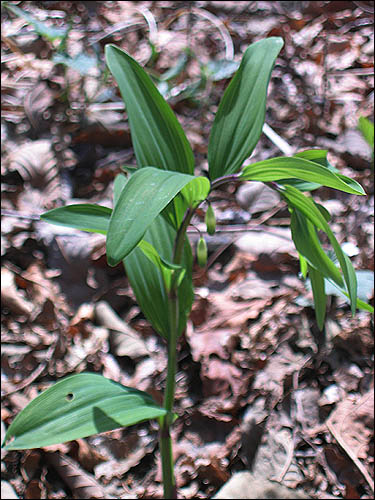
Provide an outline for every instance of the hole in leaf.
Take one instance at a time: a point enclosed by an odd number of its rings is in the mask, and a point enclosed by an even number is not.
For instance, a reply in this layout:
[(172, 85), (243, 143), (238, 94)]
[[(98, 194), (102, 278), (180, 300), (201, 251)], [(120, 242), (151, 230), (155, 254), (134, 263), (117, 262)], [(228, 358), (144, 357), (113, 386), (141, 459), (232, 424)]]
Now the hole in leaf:
[(66, 400), (69, 402), (73, 400), (74, 398), (74, 394), (72, 393), (68, 393), (66, 396)]

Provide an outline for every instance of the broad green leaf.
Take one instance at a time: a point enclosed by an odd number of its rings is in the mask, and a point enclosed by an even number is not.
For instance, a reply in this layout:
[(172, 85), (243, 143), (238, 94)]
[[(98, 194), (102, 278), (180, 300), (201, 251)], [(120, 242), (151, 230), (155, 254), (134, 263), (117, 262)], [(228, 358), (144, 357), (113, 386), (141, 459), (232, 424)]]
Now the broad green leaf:
[[(143, 313), (156, 331), (165, 338), (168, 339), (170, 331), (168, 312), (168, 297), (161, 270), (148, 258), (140, 248), (136, 247), (124, 260), (124, 265), (129, 281), (136, 296), (137, 301)], [(176, 230), (160, 215), (153, 222), (147, 231), (142, 241), (147, 241), (153, 246), (164, 261), (171, 262), (173, 253), (173, 248), (176, 235)], [(180, 309), (179, 314), (179, 334), (183, 331), (192, 306), (194, 294), (192, 283), (192, 254), (190, 245), (186, 237), (182, 265), (185, 273), (181, 282), (178, 287), (178, 293)]]
[(176, 172), (165, 171), (152, 167), (144, 167), (133, 174), (123, 189), (111, 217), (108, 230), (106, 246), (107, 250), (107, 259), (110, 266), (115, 266), (134, 249), (141, 239), (149, 226), (156, 217), (181, 190), (190, 182), (199, 182), (199, 178)]
[(17, 416), (8, 429), (5, 437), (6, 449), (10, 450), (38, 448), (86, 437), (95, 434), (134, 424), (165, 415), (166, 410), (158, 406), (147, 393), (124, 386), (100, 375), (91, 373), (82, 373), (62, 379), (42, 393), (29, 403)]
[(315, 314), (318, 326), (321, 331), (323, 330), (326, 311), (326, 298), (324, 278), (321, 272), (313, 267), (308, 265), (308, 270), (310, 278), (313, 293), (315, 309)]
[(324, 167), (316, 163), (302, 158), (294, 157), (277, 157), (255, 163), (244, 167), (239, 178), (245, 180), (249, 180), (266, 182), (275, 181), (291, 177), (311, 182), (315, 182), (325, 186), (337, 189), (348, 193), (360, 195), (366, 194), (360, 184), (353, 180), (343, 175), (336, 174)]
[[(136, 247), (124, 260), (124, 265), (129, 281), (136, 296), (137, 301), (143, 313), (156, 331), (165, 338), (168, 338), (170, 331), (168, 313), (168, 298), (162, 272), (140, 248)], [(184, 274), (180, 274), (181, 281), (178, 285), (179, 309), (179, 334), (183, 331), (192, 306), (194, 294), (192, 282), (192, 255), (190, 243), (186, 237), (184, 248), (182, 263)], [(173, 254), (173, 249), (176, 236), (176, 231), (160, 214), (153, 222), (147, 231), (142, 241), (147, 241), (155, 250), (163, 262), (171, 262)], [(124, 185), (124, 179), (120, 180), (116, 178), (114, 186), (114, 205), (117, 203)]]
[(92, 204), (76, 204), (57, 208), (44, 213), (39, 217), (43, 220), (52, 224), (60, 225), (78, 229), (85, 231), (106, 234), (108, 229), (110, 218), (113, 210), (104, 206)]
[(314, 226), (299, 210), (295, 209), (292, 213), (291, 218), (291, 227), (292, 237), (297, 250), (308, 262), (310, 268), (315, 268), (315, 270), (319, 270), (323, 275), (330, 278), (340, 286), (344, 286), (344, 284), (340, 271), (327, 255), (322, 248)]
[(32, 25), (37, 33), (48, 40), (51, 41), (64, 38), (67, 32), (67, 28), (60, 28), (52, 27), (48, 26), (35, 18), (26, 12), (14, 5), (12, 5), (7, 2), (2, 2), (2, 4), (16, 15), (23, 18), (31, 25)]
[(283, 40), (278, 37), (270, 37), (250, 45), (245, 52), (238, 70), (226, 90), (217, 110), (210, 136), (208, 150), (209, 176), (212, 181), (219, 177), (237, 172), (246, 158), (250, 156), (256, 145), (262, 132), (265, 115), (267, 88), (273, 66), (278, 55), (283, 45)]
[(351, 261), (342, 250), (327, 222), (324, 216), (319, 209), (311, 199), (307, 197), (297, 189), (291, 186), (285, 185), (279, 193), (285, 198), (289, 205), (297, 209), (301, 212), (319, 229), (323, 230), (327, 235), (335, 252), (341, 267), (348, 293), (350, 298), (352, 314), (354, 315), (357, 301), (357, 282), (355, 273)]
[(105, 49), (107, 65), (118, 83), (125, 104), (131, 131), (133, 144), (138, 166), (143, 167), (151, 165), (161, 169), (189, 174), (193, 174), (194, 164), (194, 158), (192, 150), (183, 130), (171, 108), (161, 95), (143, 68), (127, 53), (114, 45), (107, 45)]
[(358, 127), (366, 141), (374, 150), (374, 124), (370, 120), (365, 117), (361, 116), (359, 119), (358, 123)]

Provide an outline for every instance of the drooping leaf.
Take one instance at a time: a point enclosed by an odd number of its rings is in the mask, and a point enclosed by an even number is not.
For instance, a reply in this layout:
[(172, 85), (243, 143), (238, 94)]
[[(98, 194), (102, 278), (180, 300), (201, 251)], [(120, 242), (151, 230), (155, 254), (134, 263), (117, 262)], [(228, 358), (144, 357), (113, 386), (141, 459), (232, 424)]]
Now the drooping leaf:
[[(125, 269), (138, 303), (143, 313), (156, 331), (165, 338), (168, 339), (170, 332), (168, 309), (169, 302), (162, 272), (144, 253), (140, 248), (136, 247), (124, 260)], [(178, 332), (180, 335), (186, 325), (187, 319), (192, 307), (194, 295), (192, 281), (192, 254), (190, 244), (186, 237), (181, 265), (184, 271), (183, 278), (178, 287), (179, 309), (179, 325)], [(173, 248), (176, 235), (176, 231), (160, 214), (152, 223), (144, 236), (144, 240), (148, 242), (153, 246), (164, 261), (172, 262)]]
[(226, 90), (218, 108), (210, 136), (208, 150), (209, 175), (211, 180), (229, 174), (237, 172), (246, 158), (250, 156), (256, 145), (262, 132), (265, 115), (266, 97), (268, 84), (275, 61), (283, 45), (283, 40), (278, 37), (271, 37), (250, 45), (245, 52), (238, 70)]
[(100, 375), (91, 373), (80, 373), (63, 379), (42, 393), (29, 403), (17, 416), (8, 429), (5, 437), (6, 449), (11, 450), (36, 448), (61, 443), (126, 426), (132, 425), (142, 421), (166, 415), (166, 410), (158, 406), (147, 393), (121, 385)]
[(321, 331), (323, 330), (326, 311), (326, 298), (324, 278), (321, 272), (313, 267), (308, 265), (308, 270), (313, 292), (315, 310), (315, 314), (318, 326)]
[[(330, 164), (327, 158), (328, 150), (322, 150), (315, 149), (311, 150), (300, 151), (293, 156), (311, 161), (323, 166), (336, 173), (339, 173), (338, 169), (337, 169)], [(299, 179), (293, 178), (279, 179), (278, 182), (280, 184), (286, 184), (291, 185), (295, 187), (301, 191), (312, 191), (321, 187), (321, 184), (313, 182), (304, 181)]]
[(158, 268), (162, 275), (165, 288), (168, 294), (171, 289), (172, 280), (173, 276), (177, 273), (178, 277), (176, 282), (181, 282), (185, 273), (185, 269), (182, 268), (182, 266), (171, 263), (162, 258), (156, 250), (150, 243), (145, 240), (141, 240), (137, 247), (137, 248), (141, 249), (145, 256)]
[(244, 180), (250, 180), (266, 182), (277, 181), (289, 177), (317, 183), (349, 193), (353, 194), (362, 195), (366, 194), (360, 184), (353, 180), (343, 175), (334, 173), (328, 169), (314, 162), (293, 156), (295, 157), (276, 157), (249, 165), (244, 168), (241, 173), (240, 178)]
[(183, 130), (171, 108), (161, 95), (143, 68), (127, 53), (114, 45), (107, 45), (105, 49), (107, 65), (117, 81), (125, 104), (131, 131), (133, 144), (138, 166), (143, 167), (151, 165), (161, 169), (189, 174), (193, 174), (194, 164), (194, 158), (192, 150)]
[(52, 224), (74, 228), (89, 232), (94, 232), (104, 234), (106, 234), (108, 229), (110, 218), (113, 210), (107, 207), (93, 204), (76, 204), (57, 208), (44, 213), (39, 217), (43, 220)]
[(357, 282), (355, 272), (351, 262), (347, 255), (342, 250), (327, 222), (324, 216), (314, 202), (294, 187), (285, 185), (280, 193), (291, 207), (297, 208), (301, 212), (319, 229), (323, 230), (327, 235), (338, 259), (343, 273), (344, 279), (350, 299), (352, 313), (354, 316), (357, 300)]
[(201, 179), (205, 179), (175, 172), (165, 171), (152, 167), (144, 167), (133, 174), (123, 189), (111, 217), (108, 230), (106, 246), (107, 250), (107, 258), (109, 265), (115, 266), (134, 249), (141, 239), (149, 226), (156, 217), (181, 190), (190, 182), (199, 184)]
[(327, 255), (322, 248), (314, 226), (299, 210), (295, 209), (292, 213), (291, 218), (291, 227), (292, 237), (297, 250), (309, 263), (309, 269), (313, 268), (320, 271), (325, 276), (330, 278), (340, 286), (344, 286), (344, 284), (340, 271)]

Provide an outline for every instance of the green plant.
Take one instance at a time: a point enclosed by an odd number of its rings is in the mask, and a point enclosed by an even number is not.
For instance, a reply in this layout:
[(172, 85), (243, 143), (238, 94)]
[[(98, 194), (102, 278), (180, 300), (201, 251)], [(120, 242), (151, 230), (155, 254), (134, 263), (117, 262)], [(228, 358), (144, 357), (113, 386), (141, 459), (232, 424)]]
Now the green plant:
[[(282, 196), (290, 209), (292, 237), (299, 254), (302, 273), (311, 279), (318, 325), (323, 328), (326, 302), (324, 278), (333, 283), (349, 297), (353, 315), (358, 306), (370, 310), (370, 306), (357, 299), (356, 276), (350, 260), (342, 250), (328, 224), (330, 216), (327, 210), (305, 194), (323, 185), (353, 194), (364, 195), (362, 187), (355, 181), (339, 173), (327, 162), (327, 150), (306, 150), (290, 157), (279, 157), (243, 166), (258, 142), (264, 122), (267, 87), (275, 61), (283, 45), (282, 39), (273, 37), (252, 44), (245, 52), (240, 66), (225, 92), (217, 111), (210, 137), (208, 151), (209, 177), (194, 175), (194, 159), (190, 145), (174, 114), (141, 66), (124, 51), (113, 45), (106, 45), (107, 63), (119, 86), (126, 106), (138, 168), (126, 176), (121, 174), (116, 177), (114, 187), (113, 210), (99, 205), (85, 204), (67, 206), (51, 210), (40, 216), (45, 221), (106, 235), (107, 264), (114, 267), (122, 261), (141, 309), (154, 328), (166, 341), (168, 352), (168, 364), (163, 406), (157, 405), (148, 394), (121, 385), (96, 374), (84, 373), (63, 379), (45, 391), (20, 412), (8, 429), (5, 440), (7, 450), (35, 448), (84, 437), (150, 419), (158, 419), (160, 427), (160, 444), (165, 498), (176, 498), (170, 429), (176, 417), (173, 411), (175, 384), (177, 341), (185, 326), (193, 301), (192, 268), (193, 256), (186, 232), (194, 212), (216, 188), (227, 182), (254, 181), (266, 182)], [(335, 264), (323, 249), (317, 231), (325, 232), (332, 246), (340, 267)], [(198, 245), (198, 264), (204, 265), (206, 254), (205, 242), (201, 238)], [(210, 235), (215, 229), (215, 217), (210, 204), (206, 220)]]

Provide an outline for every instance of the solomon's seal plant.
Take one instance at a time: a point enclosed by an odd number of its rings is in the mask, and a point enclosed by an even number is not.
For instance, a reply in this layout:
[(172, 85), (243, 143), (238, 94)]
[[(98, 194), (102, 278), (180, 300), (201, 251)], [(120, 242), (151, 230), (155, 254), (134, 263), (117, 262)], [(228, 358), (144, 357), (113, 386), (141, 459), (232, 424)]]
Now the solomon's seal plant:
[[(38, 396), (18, 414), (6, 432), (5, 445), (9, 451), (47, 446), (134, 424), (149, 419), (157, 419), (160, 427), (160, 447), (165, 498), (176, 498), (170, 430), (176, 417), (173, 411), (175, 385), (177, 340), (185, 327), (193, 302), (192, 268), (193, 256), (186, 232), (195, 211), (219, 185), (235, 181), (262, 181), (275, 189), (287, 203), (290, 212), (292, 237), (299, 256), (302, 274), (311, 280), (317, 323), (323, 329), (326, 307), (325, 280), (329, 281), (349, 297), (352, 313), (359, 307), (370, 310), (371, 306), (357, 299), (356, 275), (349, 257), (342, 251), (328, 223), (331, 216), (324, 207), (314, 202), (309, 193), (322, 185), (356, 195), (365, 195), (364, 190), (357, 182), (343, 175), (328, 163), (326, 150), (307, 150), (288, 157), (278, 157), (243, 166), (258, 142), (264, 124), (267, 88), (273, 66), (283, 44), (282, 38), (272, 37), (253, 43), (245, 52), (238, 70), (226, 90), (218, 108), (210, 135), (208, 150), (209, 177), (194, 175), (194, 159), (191, 147), (175, 115), (142, 67), (124, 51), (114, 45), (106, 45), (106, 62), (119, 86), (126, 107), (138, 169), (127, 176), (119, 174), (114, 181), (113, 209), (93, 204), (79, 204), (53, 209), (40, 216), (45, 221), (106, 235), (107, 264), (114, 266), (122, 262), (141, 309), (156, 331), (165, 339), (168, 351), (168, 364), (163, 405), (159, 405), (146, 393), (120, 384), (94, 373), (84, 373), (64, 378)], [(197, 248), (197, 258), (200, 265), (205, 265), (207, 257), (206, 242), (200, 237)], [(335, 261), (331, 259), (321, 245), (318, 231), (325, 233), (335, 254)], [(209, 204), (206, 216), (207, 233), (215, 232), (215, 214)]]

